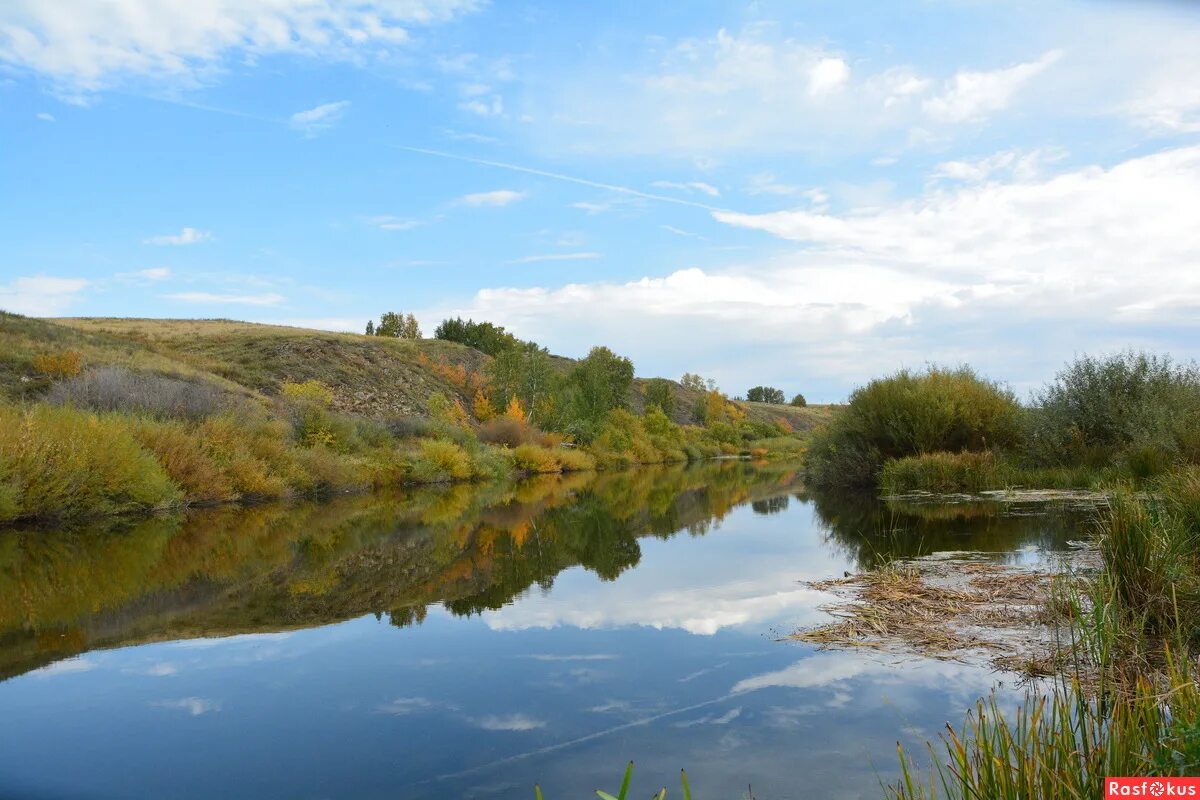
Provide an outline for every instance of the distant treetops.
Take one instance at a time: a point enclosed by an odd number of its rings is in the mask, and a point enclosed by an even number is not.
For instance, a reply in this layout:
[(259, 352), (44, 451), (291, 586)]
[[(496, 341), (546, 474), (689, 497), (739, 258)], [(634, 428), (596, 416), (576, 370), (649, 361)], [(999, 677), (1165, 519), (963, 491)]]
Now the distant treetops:
[[(785, 404), (785, 395), (783, 391), (777, 388), (766, 386), (757, 386), (748, 390), (746, 396), (747, 401), (774, 404)], [(805, 407), (807, 403), (803, 395), (798, 393), (790, 400), (790, 405), (797, 407)]]
[[(565, 431), (586, 442), (598, 435), (610, 410), (623, 409), (635, 374), (632, 362), (604, 346), (595, 347), (567, 373), (556, 370), (547, 349), (534, 342), (521, 340), (505, 328), (490, 322), (457, 317), (443, 320), (434, 331), (435, 338), (469, 346), (493, 357), (481, 385), (468, 392), (476, 418), (482, 420), (517, 409), (522, 420), (541, 425), (544, 429)], [(715, 381), (693, 373), (685, 373), (680, 380), (682, 387), (702, 393), (693, 410), (693, 418), (704, 425), (737, 425), (744, 417), (744, 411), (731, 402), (719, 390)], [(381, 317), (378, 325), (367, 323), (366, 335), (420, 338), (420, 331), (413, 316), (390, 311)], [(646, 383), (644, 398), (645, 410), (656, 409), (669, 419), (676, 410), (676, 398), (670, 381), (654, 378)], [(777, 388), (758, 386), (748, 392), (747, 400), (784, 404), (785, 394)], [(804, 396), (796, 395), (791, 405), (805, 406)]]
[(365, 331), (366, 335), (410, 339), (421, 339), (421, 332), (418, 324), (413, 314), (402, 315), (398, 312), (385, 312), (381, 316), (378, 326), (372, 321), (368, 321)]

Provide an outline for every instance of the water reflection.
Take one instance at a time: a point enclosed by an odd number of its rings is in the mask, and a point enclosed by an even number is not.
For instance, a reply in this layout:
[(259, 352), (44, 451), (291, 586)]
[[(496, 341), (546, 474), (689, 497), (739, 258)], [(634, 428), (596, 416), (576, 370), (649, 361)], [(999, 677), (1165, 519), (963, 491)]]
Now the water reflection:
[(218, 509), (62, 531), (22, 530), (0, 537), (0, 796), (39, 798), (208, 797), (282, 798), (525, 797), (536, 780), (553, 796), (584, 796), (612, 779), (627, 758), (639, 759), (637, 793), (671, 782), (685, 764), (706, 796), (739, 796), (752, 781), (756, 797), (875, 797), (880, 775), (889, 776), (897, 739), (914, 749), (991, 687), (997, 676), (978, 667), (865, 653), (823, 652), (775, 636), (823, 619), (820, 606), (831, 598), (803, 584), (888, 558), (940, 549), (989, 550), (1004, 558), (1028, 558), (1027, 548), (1055, 547), (1079, 530), (1067, 515), (1014, 516), (999, 507), (890, 506), (870, 499), (808, 496), (790, 466), (723, 462), (613, 474), (548, 477), (511, 485), (453, 486), (327, 502)]
[(533, 584), (548, 591), (561, 571), (578, 564), (608, 581), (639, 562), (641, 536), (666, 538), (683, 531), (699, 537), (739, 504), (788, 491), (796, 482), (795, 471), (727, 461), (692, 468), (674, 467), (598, 475), (545, 476), (513, 484), (445, 486), (387, 495), (345, 497), (329, 502), (212, 509), (135, 521), (97, 523), (68, 531), (23, 530), (0, 533), (0, 676), (7, 677), (84, 650), (152, 639), (215, 636), (316, 625), (375, 612), (401, 627), (423, 621), (431, 603), (440, 603), (456, 616), (502, 608)]

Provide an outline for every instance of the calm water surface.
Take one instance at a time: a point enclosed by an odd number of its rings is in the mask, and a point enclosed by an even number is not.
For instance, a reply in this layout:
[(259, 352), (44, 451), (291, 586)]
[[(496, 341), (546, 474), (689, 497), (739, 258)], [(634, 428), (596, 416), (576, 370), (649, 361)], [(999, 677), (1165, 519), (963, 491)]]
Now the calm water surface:
[(895, 508), (861, 498), (809, 499), (787, 467), (727, 462), (606, 475), (544, 478), (512, 486), (460, 486), (308, 504), (225, 509), (66, 531), (0, 532), (0, 798), (530, 798), (538, 781), (549, 799), (591, 796), (594, 787), (614, 788), (626, 760), (636, 758), (635, 797), (675, 782), (685, 766), (700, 796), (778, 798), (880, 797), (879, 781), (895, 776), (895, 741), (918, 748), (1005, 676), (963, 664), (853, 652), (824, 652), (777, 637), (824, 618), (818, 607), (830, 598), (800, 583), (872, 566), (878, 558), (943, 550), (984, 550), (1008, 560), (1031, 559), (1078, 536), (1078, 521), (1059, 513), (1017, 514), (992, 508)]

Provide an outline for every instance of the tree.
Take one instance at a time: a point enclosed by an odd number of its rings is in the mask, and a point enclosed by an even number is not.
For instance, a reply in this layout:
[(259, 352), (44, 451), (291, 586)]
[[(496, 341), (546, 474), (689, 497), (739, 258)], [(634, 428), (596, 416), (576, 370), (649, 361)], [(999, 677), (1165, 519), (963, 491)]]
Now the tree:
[(404, 324), (402, 316), (396, 312), (386, 312), (381, 315), (379, 323), (375, 330), (375, 335), (380, 336), (398, 338), (400, 337)]
[(616, 408), (624, 408), (634, 373), (634, 367), (629, 359), (616, 354), (607, 347), (598, 346), (591, 349), (587, 357), (580, 361), (572, 372), (570, 380), (573, 391), (572, 398), (572, 415), (575, 420), (598, 428), (605, 414)]
[(657, 378), (648, 382), (645, 392), (645, 405), (648, 412), (653, 407), (660, 409), (667, 417), (671, 416), (674, 409), (674, 396), (670, 382), (665, 379)]
[(369, 320), (366, 326), (365, 333), (368, 336), (375, 336), (375, 328), (373, 320)]
[(785, 396), (782, 390), (773, 387), (763, 386), (756, 386), (747, 391), (746, 398), (748, 401), (775, 404), (781, 404), (785, 402)]
[(373, 327), (369, 322), (367, 330), (368, 335), (382, 336), (395, 338), (418, 339), (422, 336), (415, 316), (410, 313), (406, 315), (396, 312), (386, 312), (380, 316), (379, 324)]
[(497, 412), (489, 399), (481, 390), (477, 390), (474, 397), (473, 404), (473, 411), (476, 418), (481, 421), (487, 421), (497, 416)]
[(434, 336), (438, 339), (457, 342), (472, 347), (495, 357), (504, 351), (522, 345), (521, 341), (502, 327), (483, 321), (463, 320), (459, 318), (445, 319), (435, 330)]
[(514, 397), (519, 399), (529, 414), (531, 422), (540, 421), (554, 405), (553, 396), (559, 389), (561, 380), (552, 363), (546, 350), (533, 343), (525, 343), (517, 347), (511, 347), (500, 352), (487, 368), (493, 408), (507, 408)]
[(413, 314), (409, 312), (406, 316), (401, 329), (400, 338), (413, 339), (421, 339), (421, 332), (417, 320)]
[(806, 407), (807, 403), (806, 399), (802, 394), (798, 393), (790, 400), (790, 405), (796, 407)]
[(689, 373), (685, 372), (679, 381), (684, 388), (699, 391), (706, 391), (706, 386), (705, 381), (699, 374)]

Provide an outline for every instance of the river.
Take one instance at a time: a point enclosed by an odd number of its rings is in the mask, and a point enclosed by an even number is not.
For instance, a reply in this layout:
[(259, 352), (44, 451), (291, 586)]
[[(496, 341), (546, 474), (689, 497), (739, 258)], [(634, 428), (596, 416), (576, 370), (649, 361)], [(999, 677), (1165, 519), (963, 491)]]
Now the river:
[(676, 797), (678, 769), (686, 766), (698, 798), (874, 798), (897, 773), (896, 741), (915, 752), (996, 685), (1006, 692), (1013, 680), (982, 665), (869, 652), (825, 651), (783, 638), (797, 628), (822, 622), (829, 596), (802, 583), (870, 567), (884, 559), (943, 550), (976, 550), (1010, 561), (1038, 557), (1081, 535), (1071, 514), (975, 506), (904, 508), (867, 498), (809, 497), (789, 465), (728, 461), (606, 474), (544, 477), (510, 485), (459, 485), (311, 502), (214, 509), (52, 530), (32, 528), (0, 532), (0, 798), (532, 798), (535, 781), (548, 799), (588, 797), (596, 786), (614, 791), (627, 760), (635, 759), (634, 798), (665, 784)]

